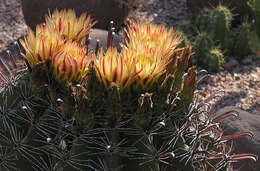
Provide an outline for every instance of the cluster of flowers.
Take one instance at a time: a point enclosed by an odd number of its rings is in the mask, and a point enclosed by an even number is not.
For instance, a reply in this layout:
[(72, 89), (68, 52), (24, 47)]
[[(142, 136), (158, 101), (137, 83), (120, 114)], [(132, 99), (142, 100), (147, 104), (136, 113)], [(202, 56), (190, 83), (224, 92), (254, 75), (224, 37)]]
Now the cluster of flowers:
[(88, 70), (88, 66), (93, 60), (98, 79), (103, 82), (106, 88), (109, 88), (112, 82), (116, 83), (122, 90), (128, 87), (134, 82), (143, 87), (147, 87), (151, 85), (163, 74), (172, 68), (172, 56), (177, 50), (177, 46), (181, 43), (181, 39), (173, 29), (167, 29), (164, 25), (147, 24), (143, 22), (130, 22), (126, 30), (125, 44), (121, 44), (122, 49), (119, 53), (116, 48), (110, 46), (105, 53), (101, 48), (97, 54), (87, 54), (87, 46), (84, 42), (88, 39), (90, 30), (96, 22), (91, 19), (89, 15), (87, 18), (85, 13), (78, 18), (73, 10), (64, 10), (60, 11), (56, 10), (54, 13), (46, 16), (46, 23), (41, 24), (36, 27), (36, 33), (29, 29), (28, 36), (20, 42), (26, 51), (26, 54), (21, 54), (25, 57), (32, 68), (39, 63), (45, 62), (49, 63), (55, 76), (60, 80), (80, 82), (85, 76)]
[(86, 19), (86, 14), (83, 14), (78, 18), (73, 10), (64, 10), (60, 12), (57, 10), (52, 14), (46, 15), (46, 23), (41, 24), (36, 26), (36, 34), (28, 27), (28, 36), (21, 40), (21, 43), (25, 50), (27, 54), (22, 54), (28, 62), (31, 68), (33, 68), (38, 64), (44, 62), (48, 62), (52, 68), (55, 74), (59, 80), (66, 80), (70, 81), (79, 80), (86, 74), (87, 70), (88, 63), (95, 57), (92, 55), (86, 57), (86, 53), (87, 47), (81, 44), (84, 40), (88, 39), (89, 32), (91, 28), (96, 22), (93, 22), (89, 15)]

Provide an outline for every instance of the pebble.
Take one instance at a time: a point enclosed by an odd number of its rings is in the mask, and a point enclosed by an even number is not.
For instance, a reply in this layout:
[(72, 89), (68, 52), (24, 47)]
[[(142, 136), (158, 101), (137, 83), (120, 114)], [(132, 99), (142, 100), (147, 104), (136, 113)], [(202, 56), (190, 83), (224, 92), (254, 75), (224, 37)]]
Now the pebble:
[(128, 17), (130, 18), (138, 20), (148, 19), (148, 21), (152, 21), (157, 24), (166, 24), (168, 28), (169, 27), (175, 27), (186, 19), (188, 18), (188, 17), (186, 10), (187, 8), (186, 4), (186, 0), (140, 0), (139, 3), (141, 4), (140, 7), (133, 11), (133, 13)]
[(248, 65), (246, 64), (251, 64), (252, 62), (252, 58), (250, 57), (245, 57), (242, 61), (243, 64)]
[(230, 71), (235, 68), (235, 67), (239, 65), (238, 61), (236, 59), (232, 58), (230, 58), (228, 62), (224, 64), (223, 65), (224, 69), (228, 70), (229, 71)]

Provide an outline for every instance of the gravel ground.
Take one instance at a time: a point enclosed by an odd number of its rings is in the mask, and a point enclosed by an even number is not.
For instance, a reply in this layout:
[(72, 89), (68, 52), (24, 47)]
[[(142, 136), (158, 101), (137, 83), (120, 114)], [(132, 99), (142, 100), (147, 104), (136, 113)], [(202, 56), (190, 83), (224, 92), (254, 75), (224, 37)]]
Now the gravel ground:
[(0, 53), (4, 50), (12, 43), (20, 37), (26, 34), (26, 31), (27, 27), (25, 24), (23, 17), (21, 6), (21, 0), (0, 0)]
[(141, 20), (147, 20), (145, 21), (150, 22), (152, 21), (157, 24), (165, 24), (169, 27), (175, 27), (184, 20), (187, 19), (188, 16), (186, 12), (186, 0), (139, 0), (139, 4), (135, 9), (130, 15), (129, 18), (131, 18)]
[[(232, 105), (256, 114), (260, 112), (260, 58), (251, 55), (251, 56), (246, 57), (240, 65), (236, 60), (232, 59), (224, 65), (225, 70), (216, 74), (210, 75), (202, 82), (198, 88), (200, 93), (199, 98), (204, 99), (212, 95), (220, 95), (217, 101), (211, 102), (215, 104), (217, 109)], [(139, 4), (135, 7), (133, 12), (130, 14), (129, 18), (139, 19), (143, 20), (152, 21), (158, 24), (165, 24), (169, 27), (175, 27), (184, 20), (188, 18), (186, 11), (186, 0), (139, 0)], [(4, 56), (2, 52), (6, 51), (11, 44), (20, 37), (26, 34), (26, 26), (24, 22), (21, 7), (21, 0), (0, 0), (0, 56)]]

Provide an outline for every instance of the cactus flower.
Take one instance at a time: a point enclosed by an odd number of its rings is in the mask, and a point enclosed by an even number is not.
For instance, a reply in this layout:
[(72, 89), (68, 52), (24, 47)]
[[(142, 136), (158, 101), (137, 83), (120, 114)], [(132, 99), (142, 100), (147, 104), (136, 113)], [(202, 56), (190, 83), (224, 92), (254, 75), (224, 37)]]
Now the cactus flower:
[(142, 22), (138, 22), (136, 23), (132, 22), (130, 26), (128, 26), (128, 30), (126, 32), (126, 45), (123, 49), (123, 51), (128, 51), (124, 53), (129, 53), (130, 50), (135, 59), (136, 63), (136, 70), (142, 70), (138, 76), (137, 82), (143, 87), (148, 87), (162, 75), (166, 72), (166, 68), (171, 63), (173, 55), (177, 49), (176, 50), (177, 46), (181, 43), (181, 39), (173, 29), (168, 30), (162, 25), (158, 26), (152, 23), (150, 24), (146, 24)]
[(37, 25), (36, 29), (36, 33), (34, 33), (29, 27), (28, 30), (28, 36), (23, 39), (25, 40), (20, 40), (20, 41), (26, 52), (25, 54), (21, 54), (28, 62), (32, 68), (37, 64), (41, 62), (45, 62), (50, 61), (51, 58), (53, 54), (60, 50), (60, 49), (64, 44), (64, 40), (60, 38), (56, 31), (49, 31), (45, 25)]
[(104, 54), (102, 48), (99, 53), (99, 58), (95, 60), (95, 64), (97, 72), (97, 76), (100, 81), (103, 82), (106, 88), (109, 88), (111, 83), (115, 83), (119, 86), (120, 90), (120, 91), (130, 86), (133, 82), (135, 78), (140, 72), (135, 70), (135, 63), (133, 59), (129, 56), (126, 56), (129, 54), (120, 54), (118, 53), (116, 48), (109, 48), (105, 54)]
[(159, 57), (161, 54), (157, 51), (153, 53), (149, 48), (145, 47), (143, 47), (140, 43), (140, 45), (136, 50), (129, 48), (123, 48), (122, 53), (132, 57), (134, 62), (135, 68), (136, 71), (140, 71), (136, 78), (137, 83), (143, 87), (143, 88), (148, 87), (155, 81), (164, 73), (165, 73), (167, 65), (171, 62), (171, 59), (167, 59), (163, 57), (158, 59), (155, 57)]
[(74, 10), (70, 9), (67, 10), (65, 9), (59, 12), (57, 9), (53, 12), (53, 14), (46, 15), (45, 20), (46, 18), (46, 24), (50, 30), (57, 30), (61, 36), (62, 35), (66, 40), (71, 40), (76, 41), (80, 44), (84, 43), (83, 40), (88, 38), (90, 30), (96, 23), (96, 21), (93, 22), (93, 21), (90, 16), (86, 16), (86, 13), (83, 13), (78, 19), (77, 17)]
[(81, 81), (84, 77), (86, 74), (88, 70), (88, 66), (92, 59), (96, 57), (93, 55), (86, 56), (86, 52), (87, 48), (86, 46), (81, 47), (75, 42), (68, 41), (58, 52), (56, 52), (53, 56), (52, 60), (52, 64), (54, 71), (54, 73), (58, 79), (58, 80), (63, 81), (61, 80), (74, 81)]
[[(152, 51), (149, 53), (157, 53), (160, 55), (155, 57), (159, 60), (165, 57), (168, 61), (170, 59), (173, 54), (176, 49), (176, 48), (181, 42), (182, 41), (180, 37), (172, 28), (168, 30), (167, 29), (164, 25), (157, 25), (152, 23), (148, 24), (138, 21), (140, 22), (134, 22), (130, 21), (130, 26), (129, 24), (128, 29), (126, 32), (126, 46), (137, 51), (140, 48), (146, 48), (146, 50)], [(142, 45), (142, 47), (139, 46)]]

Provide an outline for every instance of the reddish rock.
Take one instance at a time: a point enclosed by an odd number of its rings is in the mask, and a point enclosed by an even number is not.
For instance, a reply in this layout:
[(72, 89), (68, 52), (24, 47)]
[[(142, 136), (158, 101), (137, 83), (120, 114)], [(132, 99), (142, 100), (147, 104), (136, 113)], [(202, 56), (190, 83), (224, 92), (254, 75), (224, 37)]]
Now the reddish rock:
[(121, 2), (126, 0), (22, 0), (22, 10), (24, 15), (25, 21), (27, 25), (34, 29), (37, 24), (44, 22), (44, 17), (48, 12), (48, 8), (52, 13), (56, 8), (60, 10), (66, 8), (72, 8), (76, 11), (77, 15), (79, 15), (86, 12), (92, 16), (96, 20), (99, 22), (95, 26), (95, 28), (108, 29), (109, 23), (112, 19), (115, 22), (117, 30), (121, 26), (124, 20), (127, 16), (129, 12), (129, 6), (125, 5), (126, 4)]
[[(221, 125), (225, 131), (224, 133), (227, 135), (231, 135), (232, 134), (242, 132), (251, 132), (254, 136), (253, 138), (247, 137), (241, 137), (237, 139), (234, 140), (234, 152), (235, 154), (248, 153), (259, 155), (257, 156), (260, 157), (260, 110), (258, 114), (252, 114), (232, 106), (228, 106), (228, 107), (223, 108), (216, 113), (219, 114), (234, 110), (238, 112), (239, 116), (240, 119), (232, 118), (232, 117), (224, 119), (221, 123)], [(235, 164), (235, 168), (240, 168), (239, 171), (259, 171), (260, 169), (260, 164), (259, 160), (255, 162), (254, 162), (250, 160), (245, 160)]]

